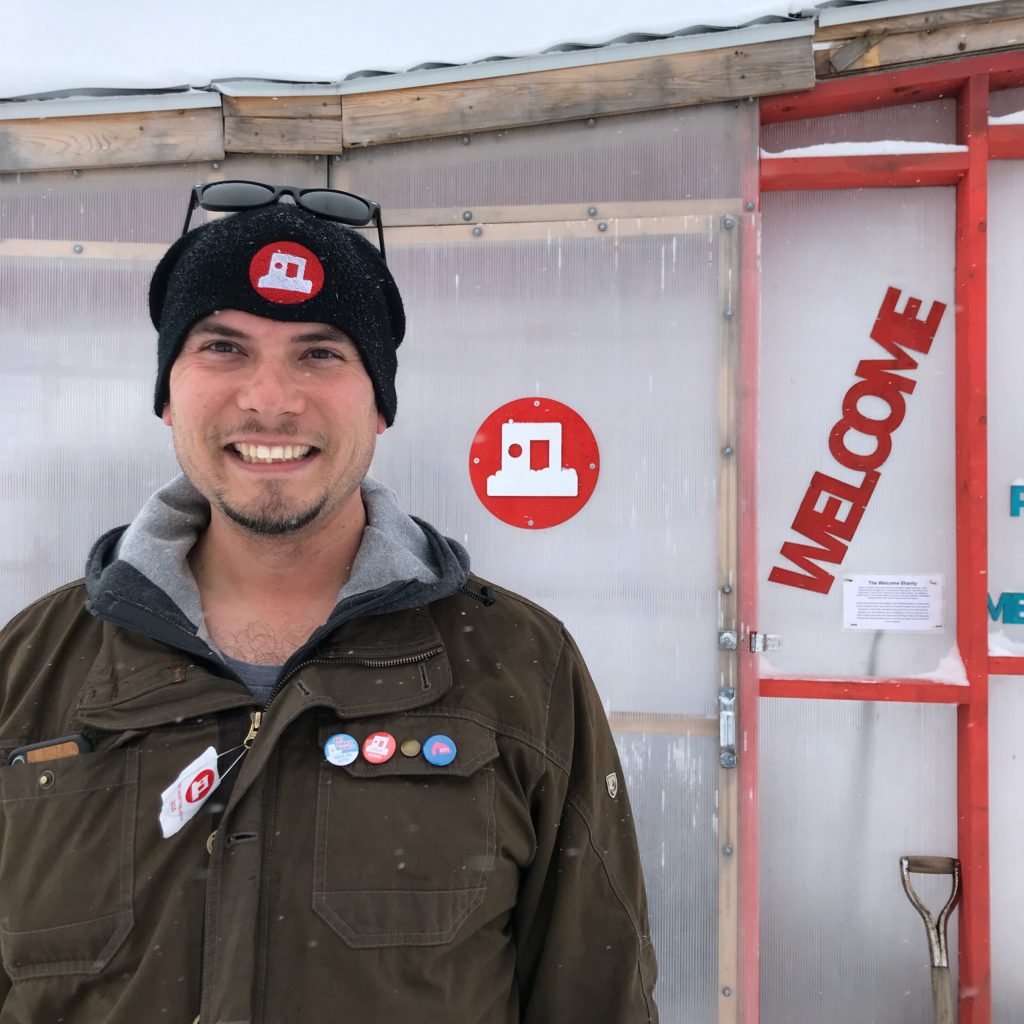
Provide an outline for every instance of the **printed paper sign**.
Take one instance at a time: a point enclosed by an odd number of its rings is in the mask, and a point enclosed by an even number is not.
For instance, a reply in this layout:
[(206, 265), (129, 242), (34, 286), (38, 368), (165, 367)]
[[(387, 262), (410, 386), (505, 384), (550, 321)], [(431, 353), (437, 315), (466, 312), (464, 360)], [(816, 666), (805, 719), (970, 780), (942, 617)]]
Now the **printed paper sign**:
[(175, 834), (197, 813), (217, 787), (221, 780), (218, 770), (216, 749), (210, 746), (182, 771), (175, 781), (162, 793), (162, 808), (159, 820), (163, 837), (167, 838)]
[(870, 574), (843, 577), (843, 628), (852, 630), (944, 632), (944, 578), (942, 574), (920, 575), (889, 575)]

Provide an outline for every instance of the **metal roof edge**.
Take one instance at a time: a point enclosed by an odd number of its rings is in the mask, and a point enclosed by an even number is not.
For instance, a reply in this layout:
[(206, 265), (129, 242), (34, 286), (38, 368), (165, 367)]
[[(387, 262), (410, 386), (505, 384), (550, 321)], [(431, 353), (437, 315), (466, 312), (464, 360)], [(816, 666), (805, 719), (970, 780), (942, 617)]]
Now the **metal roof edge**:
[(992, 0), (874, 0), (874, 2), (860, 3), (846, 7), (821, 9), (818, 13), (818, 23), (821, 28), (839, 25), (881, 20), (888, 18), (946, 10), (991, 4)]
[(214, 81), (211, 86), (229, 97), (244, 97), (355, 94), (413, 88), (600, 64), (702, 51), (795, 38), (814, 36), (815, 19), (808, 19), (776, 22), (633, 43), (615, 43), (591, 48), (518, 57), (493, 58), (478, 62), (415, 71), (374, 74), (331, 84), (275, 83), (259, 80)]
[(123, 95), (84, 95), (56, 98), (0, 101), (0, 120), (36, 119), (43, 118), (118, 114), (189, 108), (212, 108), (221, 106), (220, 96), (215, 92), (190, 89), (174, 92), (146, 92)]

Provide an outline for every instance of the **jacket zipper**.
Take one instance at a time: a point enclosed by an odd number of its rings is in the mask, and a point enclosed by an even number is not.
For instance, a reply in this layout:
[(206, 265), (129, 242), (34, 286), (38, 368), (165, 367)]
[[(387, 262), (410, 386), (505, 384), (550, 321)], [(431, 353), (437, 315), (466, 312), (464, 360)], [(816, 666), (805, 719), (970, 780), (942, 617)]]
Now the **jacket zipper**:
[(257, 735), (262, 723), (264, 712), (254, 710), (250, 712), (250, 718), (251, 722), (249, 731), (243, 741), (243, 746), (246, 753), (250, 749)]
[(291, 680), (296, 674), (310, 665), (325, 664), (344, 664), (368, 668), (381, 669), (406, 666), (422, 662), (443, 653), (443, 647), (439, 645), (416, 654), (400, 657), (375, 659), (340, 656), (309, 659), (295, 666), (279, 679), (267, 702), (267, 709), (287, 682)]

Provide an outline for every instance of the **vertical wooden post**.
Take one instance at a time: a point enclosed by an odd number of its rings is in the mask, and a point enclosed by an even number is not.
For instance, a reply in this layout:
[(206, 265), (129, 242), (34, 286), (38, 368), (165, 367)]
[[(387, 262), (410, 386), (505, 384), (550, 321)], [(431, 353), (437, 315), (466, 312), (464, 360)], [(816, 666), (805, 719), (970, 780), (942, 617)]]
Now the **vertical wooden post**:
[[(719, 472), (717, 485), (718, 505), (718, 629), (740, 637), (740, 623), (738, 612), (738, 495), (739, 425), (738, 408), (739, 339), (740, 219), (732, 214), (719, 217), (715, 232), (720, 279), (718, 405)], [(737, 732), (737, 759), (732, 765), (721, 764), (718, 770), (718, 1024), (737, 1024), (741, 972), (739, 944), (740, 897), (739, 886), (740, 852), (746, 839), (739, 825), (740, 783), (738, 764), (744, 759)], [(737, 664), (742, 648), (738, 642), (735, 649), (719, 649), (718, 686), (736, 691), (738, 686)]]
[(770, 628), (758, 623), (757, 479), (760, 312), (760, 235), (759, 166), (760, 128), (759, 108), (755, 107), (746, 125), (752, 136), (746, 143), (742, 196), (746, 211), (741, 220), (740, 251), (739, 424), (739, 665), (738, 733), (739, 775), (739, 957), (739, 1019), (742, 1024), (757, 1024), (760, 1018), (759, 809), (759, 684), (757, 658), (750, 650), (749, 633)]
[(970, 686), (970, 701), (958, 709), (958, 852), (963, 872), (964, 895), (960, 924), (959, 1024), (990, 1024), (991, 1010), (989, 885), (987, 585), (987, 438), (986, 430), (987, 182), (988, 75), (976, 74), (967, 79), (958, 97), (958, 142), (968, 145), (969, 169), (957, 186), (956, 245), (956, 426), (957, 638)]

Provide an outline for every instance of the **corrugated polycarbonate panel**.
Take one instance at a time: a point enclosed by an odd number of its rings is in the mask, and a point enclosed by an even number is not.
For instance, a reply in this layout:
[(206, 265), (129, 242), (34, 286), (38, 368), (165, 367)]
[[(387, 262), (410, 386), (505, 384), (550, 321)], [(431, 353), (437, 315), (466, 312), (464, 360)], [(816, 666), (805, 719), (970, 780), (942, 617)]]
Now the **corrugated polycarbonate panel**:
[[(610, 710), (713, 714), (716, 706), (717, 526), (717, 386), (729, 261), (722, 256), (719, 223), (711, 218), (677, 218), (643, 225), (648, 234), (633, 234), (637, 222), (609, 223), (607, 232), (571, 238), (572, 224), (524, 225), (516, 237), (404, 246), (398, 233), (387, 251), (407, 304), (409, 333), (400, 351), (399, 408), (396, 426), (381, 439), (372, 472), (395, 487), (404, 504), (467, 544), (478, 572), (537, 600), (565, 620), (578, 639)], [(552, 398), (573, 408), (591, 427), (600, 451), (600, 476), (589, 504), (565, 523), (548, 529), (521, 529), (501, 522), (478, 501), (469, 478), (469, 449), (478, 428), (493, 411), (517, 398)]]
[(617, 735), (617, 744), (636, 822), (649, 901), (652, 935), (659, 968), (656, 997), (662, 1021), (710, 1024), (716, 1020), (717, 990), (715, 975), (717, 943), (716, 919), (718, 903), (718, 845), (713, 824), (717, 816), (718, 742), (705, 736)]
[(1024, 452), (1020, 443), (1024, 433), (1024, 408), (1019, 397), (1024, 377), (1024, 348), (1021, 344), (1020, 307), (1021, 239), (1024, 235), (1024, 210), (1020, 201), (1024, 191), (1024, 162), (1002, 159), (989, 165), (988, 274), (988, 383), (989, 561), (988, 587), (989, 603), (989, 649), (992, 654), (1024, 656)]
[(743, 170), (756, 156), (755, 104), (728, 103), (706, 106), (608, 117), (438, 139), (346, 150), (340, 164), (331, 164), (335, 186), (371, 196), (383, 204), (386, 224), (388, 209), (459, 208), (470, 211), (476, 206), (566, 203), (596, 204), (614, 202), (742, 197)]
[[(761, 976), (763, 1024), (893, 1024), (933, 1024), (930, 965), (925, 926), (900, 887), (899, 858), (904, 855), (956, 856), (956, 709), (950, 706), (833, 701), (802, 701), (774, 698), (761, 700), (760, 735)], [(914, 875), (914, 887), (934, 916), (950, 893), (949, 877)], [(957, 915), (948, 933), (955, 987)]]
[(1024, 88), (1015, 88), (998, 91), (993, 91), (990, 95), (989, 111), (991, 117), (999, 117), (1018, 112), (1024, 111)]
[[(956, 646), (955, 599), (954, 380), (954, 190), (919, 188), (770, 194), (764, 197), (759, 487), (759, 630), (782, 636), (782, 647), (760, 658), (762, 676), (901, 677), (916, 676), (963, 682), (963, 669)], [(916, 612), (897, 606), (894, 622), (878, 604), (866, 628), (844, 628), (844, 579), (881, 578), (943, 580), (944, 604), (935, 618), (942, 629), (917, 625)], [(890, 287), (900, 293), (883, 335), (891, 343), (903, 328), (892, 325), (912, 296), (923, 301), (918, 317), (924, 320), (935, 302), (947, 304), (928, 352), (894, 345), (891, 353), (870, 337)], [(837, 457), (829, 439), (838, 422), (865, 427), (843, 434), (846, 452)], [(867, 360), (898, 361), (898, 369), (858, 368)], [(849, 468), (878, 450), (872, 468)], [(811, 549), (808, 562), (800, 563), (796, 544)], [(892, 387), (878, 374), (896, 374)], [(916, 627), (906, 631), (892, 627), (901, 623)]]
[(766, 124), (762, 130), (762, 149), (773, 153), (807, 146), (847, 142), (901, 141), (956, 144), (956, 100), (949, 99), (923, 103), (884, 107), (823, 117)]
[(1024, 875), (1020, 853), (1024, 846), (1024, 818), (1021, 813), (1021, 794), (1024, 790), (1024, 743), (1020, 727), (1024, 719), (1024, 677), (992, 677), (990, 681), (990, 724), (989, 728), (990, 758), (990, 855), (992, 1010), (992, 1024), (1024, 1024), (1024, 971), (1021, 966), (1024, 953), (1021, 922), (1024, 918)]
[(0, 621), (4, 622), (29, 601), (57, 585), (82, 576), (87, 549), (101, 533), (132, 518), (146, 497), (178, 471), (167, 430), (151, 412), (157, 347), (146, 304), (149, 279), (159, 255), (180, 233), (190, 189), (194, 182), (223, 176), (276, 180), (282, 175), (304, 184), (324, 181), (323, 165), (296, 159), (247, 158), (223, 162), (219, 170), (207, 165), (3, 176), (0, 180), (0, 344), (5, 356), (0, 368), (0, 420), (7, 442), (0, 492)]

